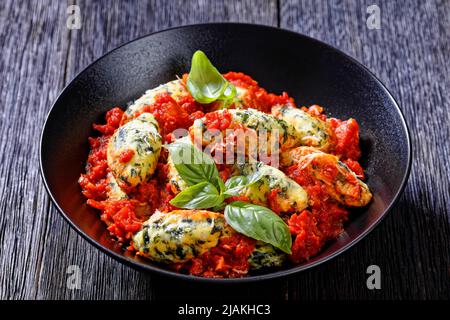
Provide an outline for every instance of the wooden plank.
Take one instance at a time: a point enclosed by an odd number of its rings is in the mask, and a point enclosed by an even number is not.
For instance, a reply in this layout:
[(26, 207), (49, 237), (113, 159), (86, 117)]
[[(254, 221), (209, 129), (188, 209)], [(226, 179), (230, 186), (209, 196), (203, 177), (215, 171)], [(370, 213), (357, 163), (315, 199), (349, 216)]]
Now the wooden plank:
[[(244, 287), (238, 292), (234, 289), (215, 288), (183, 283), (141, 273), (124, 266), (100, 252), (72, 231), (51, 205), (47, 223), (46, 248), (43, 254), (37, 294), (39, 298), (64, 299), (70, 298), (91, 299), (166, 299), (193, 297), (194, 293), (199, 299), (232, 296), (248, 297), (257, 294), (278, 298), (284, 295), (284, 286), (280, 285), (275, 289), (258, 284), (254, 289)], [(82, 25), (80, 30), (71, 30), (69, 37), (69, 46), (66, 77), (68, 81), (93, 60), (121, 44), (140, 36), (169, 27), (186, 24), (215, 21), (239, 21), (275, 25), (277, 17), (275, 1), (257, 1), (235, 1), (118, 1), (77, 1), (81, 11)], [(82, 272), (82, 289), (73, 291), (66, 289), (66, 268), (70, 265), (78, 265)], [(257, 5), (261, 8), (257, 11), (253, 10)]]
[(244, 22), (271, 25), (277, 25), (276, 4), (275, 0), (228, 1), (224, 0), (218, 1), (188, 0), (162, 1), (110, 1), (107, 5), (102, 1), (76, 1), (80, 7), (84, 23), (80, 31), (72, 31), (72, 40), (69, 63), (70, 67), (68, 71), (69, 77), (73, 76), (88, 64), (108, 51), (124, 43), (149, 33), (181, 25), (212, 22)]
[(47, 222), (49, 217), (49, 201), (41, 181), (38, 164), (39, 160), (38, 150), (40, 133), (45, 116), (51, 103), (63, 86), (64, 70), (64, 62), (67, 50), (67, 31), (61, 28), (64, 23), (64, 13), (66, 6), (58, 3), (50, 5), (41, 1), (28, 2), (2, 1), (0, 5), (0, 42), (2, 46), (2, 53), (0, 57), (0, 71), (2, 78), (0, 85), (0, 112), (1, 116), (0, 135), (0, 154), (1, 158), (0, 177), (1, 200), (0, 207), (0, 268), (0, 298), (36, 298), (38, 283), (41, 274), (41, 263), (46, 240), (46, 233), (50, 232)]
[[(445, 1), (411, 1), (406, 5), (400, 2), (386, 1), (381, 4), (381, 30), (369, 30), (366, 25), (367, 14), (366, 9), (373, 2), (361, 1), (301, 1), (281, 0), (280, 26), (320, 39), (339, 48), (357, 59), (370, 68), (390, 89), (402, 107), (411, 130), (415, 158), (409, 183), (396, 208), (374, 232), (349, 252), (327, 264), (299, 276), (290, 282), (288, 297), (293, 299), (308, 298), (358, 299), (369, 298), (448, 298), (450, 294), (449, 270), (450, 264), (449, 194), (450, 190), (449, 146), (450, 127), (442, 124), (450, 123), (449, 106), (450, 73), (449, 66), (450, 45), (448, 34), (450, 27), (450, 3)], [(369, 291), (366, 287), (366, 267), (372, 264), (380, 265), (382, 272), (382, 290)]]

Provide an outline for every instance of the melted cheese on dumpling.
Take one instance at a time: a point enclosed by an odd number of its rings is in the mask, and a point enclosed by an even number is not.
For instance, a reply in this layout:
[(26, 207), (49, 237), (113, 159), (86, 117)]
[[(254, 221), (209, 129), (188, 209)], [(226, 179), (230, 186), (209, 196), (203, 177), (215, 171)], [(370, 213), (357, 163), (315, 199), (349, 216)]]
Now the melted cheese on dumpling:
[[(107, 159), (108, 165), (119, 186), (127, 188), (134, 187), (140, 183), (148, 180), (155, 171), (160, 153), (162, 143), (162, 139), (158, 131), (158, 124), (154, 117), (149, 113), (145, 113), (118, 128), (109, 141), (107, 151)], [(123, 153), (130, 151), (134, 154), (129, 161), (123, 162), (122, 157)]]

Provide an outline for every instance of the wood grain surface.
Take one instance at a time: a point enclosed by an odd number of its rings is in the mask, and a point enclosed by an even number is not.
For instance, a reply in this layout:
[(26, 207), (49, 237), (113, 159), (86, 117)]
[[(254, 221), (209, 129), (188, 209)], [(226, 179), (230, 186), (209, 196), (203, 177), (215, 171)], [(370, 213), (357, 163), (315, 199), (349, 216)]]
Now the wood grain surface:
[[(1, 45), (0, 120), (0, 299), (183, 299), (216, 300), (254, 298), (276, 299), (403, 299), (450, 298), (450, 111), (450, 1), (434, 1), (292, 1), (288, 0), (214, 1), (199, 0), (185, 1), (24, 1), (2, 0), (0, 4), (0, 41)], [(411, 131), (414, 161), (408, 185), (398, 204), (381, 225), (355, 247), (331, 261), (313, 269), (284, 279), (254, 284), (216, 286), (181, 282), (139, 272), (124, 266), (95, 249), (70, 228), (52, 205), (41, 181), (38, 162), (39, 136), (47, 112), (59, 92), (80, 71), (95, 59), (117, 46), (142, 35), (174, 26), (213, 21), (248, 22), (276, 26), (306, 34), (333, 45), (359, 60), (375, 73), (391, 91), (403, 110)], [(379, 265), (382, 272), (382, 290), (368, 290), (366, 286), (366, 268), (373, 264)], [(67, 6), (76, 3), (81, 9), (82, 25), (78, 31), (66, 28)], [(381, 9), (381, 30), (371, 30), (366, 27), (367, 7), (375, 2)], [(78, 265), (83, 273), (81, 290), (69, 290), (66, 285), (69, 265)]]

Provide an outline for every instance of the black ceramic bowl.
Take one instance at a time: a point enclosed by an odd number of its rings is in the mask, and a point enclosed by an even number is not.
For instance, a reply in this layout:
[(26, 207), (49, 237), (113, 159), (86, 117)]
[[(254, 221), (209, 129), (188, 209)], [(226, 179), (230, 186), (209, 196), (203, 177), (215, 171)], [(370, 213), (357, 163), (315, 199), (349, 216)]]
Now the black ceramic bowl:
[[(41, 170), (46, 187), (55, 205), (72, 227), (95, 246), (123, 263), (145, 270), (187, 279), (229, 282), (259, 280), (278, 277), (298, 272), (317, 265), (339, 254), (353, 245), (370, 232), (388, 212), (404, 188), (409, 173), (411, 160), (411, 147), (406, 123), (396, 102), (381, 82), (363, 66), (338, 50), (318, 41), (302, 35), (270, 27), (240, 24), (203, 24), (176, 28), (152, 34), (138, 39), (116, 49), (94, 62), (78, 75), (62, 92), (52, 107), (43, 129), (41, 140)], [(126, 252), (110, 238), (104, 224), (99, 219), (98, 212), (87, 206), (77, 181), (84, 168), (88, 153), (88, 137), (93, 134), (92, 123), (102, 121), (107, 110), (115, 106), (125, 107), (127, 103), (139, 97), (145, 90), (169, 81), (189, 70), (191, 56), (198, 49), (203, 50), (221, 72), (241, 71), (250, 75), (270, 92), (280, 93), (285, 90), (301, 105), (319, 104), (330, 114), (339, 118), (356, 118), (360, 125), (362, 153), (362, 164), (367, 174), (367, 182), (375, 197), (369, 206), (352, 214), (341, 237), (324, 248), (320, 254), (309, 261), (294, 267), (239, 279), (205, 279), (176, 273)]]

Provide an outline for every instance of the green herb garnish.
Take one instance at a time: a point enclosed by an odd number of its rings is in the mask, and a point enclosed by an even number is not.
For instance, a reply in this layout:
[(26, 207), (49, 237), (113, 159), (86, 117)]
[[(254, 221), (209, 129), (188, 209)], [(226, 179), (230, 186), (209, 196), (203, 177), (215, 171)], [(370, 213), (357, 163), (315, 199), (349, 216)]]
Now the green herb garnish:
[(224, 195), (219, 193), (217, 189), (214, 185), (210, 183), (205, 181), (197, 184), (186, 189), (181, 192), (174, 198), (169, 202), (173, 205), (180, 208), (193, 209), (205, 209), (214, 207), (223, 203)]
[(208, 104), (220, 99), (226, 105), (233, 99), (236, 94), (236, 88), (224, 78), (220, 72), (214, 67), (204, 52), (197, 50), (192, 57), (191, 68), (187, 82), (187, 87), (193, 98), (198, 102), (204, 104)]
[(206, 209), (211, 208), (217, 211), (224, 209), (226, 222), (235, 230), (247, 236), (270, 244), (289, 254), (291, 250), (292, 241), (288, 226), (278, 215), (268, 208), (240, 201), (235, 201), (230, 204), (226, 205), (225, 199), (238, 195), (245, 188), (258, 181), (262, 175), (257, 173), (248, 176), (233, 176), (224, 183), (220, 177), (214, 160), (191, 144), (176, 142), (166, 146), (170, 153), (177, 171), (189, 186), (189, 187), (176, 195), (170, 202), (175, 207), (189, 209)]
[(292, 239), (290, 233), (289, 228), (281, 218), (268, 208), (240, 201), (235, 201), (225, 207), (225, 218), (228, 224), (236, 231), (254, 239), (268, 243), (278, 248), (286, 253), (291, 254)]
[(169, 151), (176, 169), (184, 181), (190, 186), (206, 181), (218, 186), (218, 182), (219, 174), (214, 160), (206, 154), (192, 145), (187, 143), (179, 142), (175, 142), (165, 146)]
[(243, 189), (259, 179), (255, 177), (249, 179), (244, 176), (238, 176), (230, 178), (225, 184), (221, 179), (214, 160), (209, 156), (191, 144), (180, 142), (175, 142), (166, 146), (171, 156), (175, 167), (181, 177), (190, 187), (180, 192), (169, 203), (180, 208), (193, 209), (197, 209), (214, 208), (218, 210), (223, 209), (223, 203), (225, 199), (238, 194)]
[(260, 172), (256, 171), (256, 172), (248, 176), (236, 176), (232, 177), (226, 181), (225, 185), (226, 189), (224, 193), (228, 196), (236, 196), (240, 194), (242, 190), (248, 187), (262, 178)]

